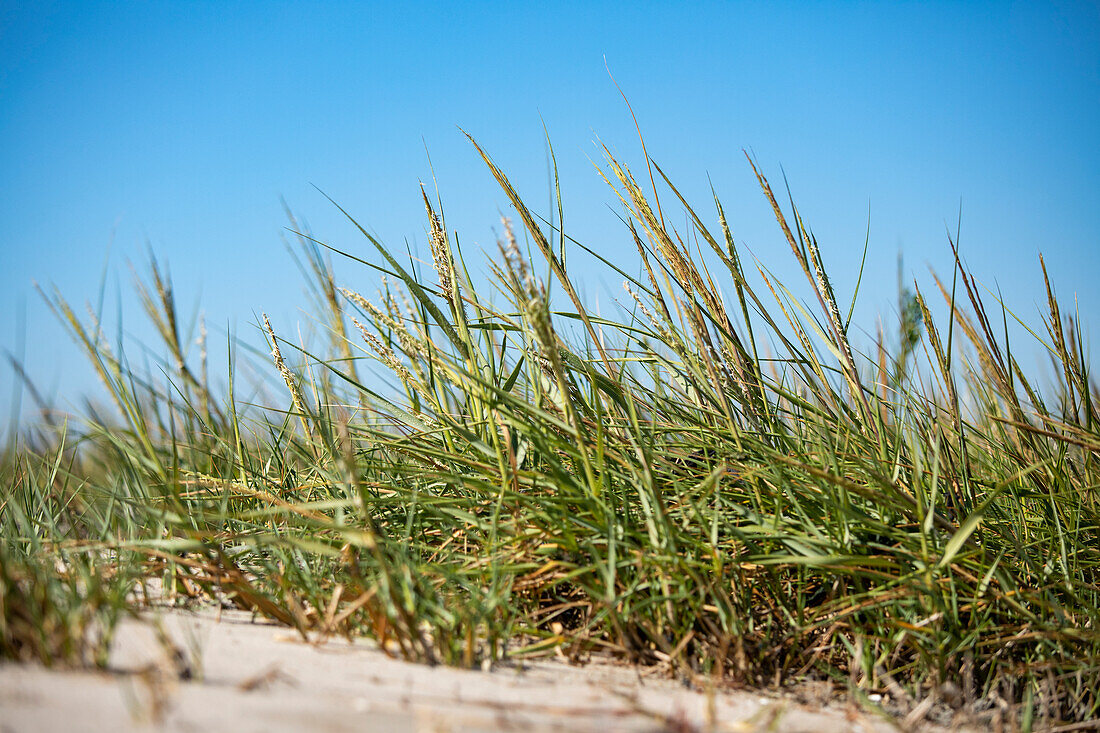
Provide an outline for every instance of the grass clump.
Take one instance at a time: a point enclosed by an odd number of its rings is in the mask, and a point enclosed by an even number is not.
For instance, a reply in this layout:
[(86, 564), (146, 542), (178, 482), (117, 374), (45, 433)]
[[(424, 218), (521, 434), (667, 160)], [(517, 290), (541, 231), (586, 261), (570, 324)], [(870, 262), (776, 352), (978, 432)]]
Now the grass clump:
[(30, 451), (4, 456), (0, 464), (3, 493), (0, 497), (0, 660), (37, 661), (50, 666), (105, 665), (112, 633), (119, 618), (127, 611), (126, 597), (132, 576), (128, 574), (129, 563), (111, 562), (107, 555), (94, 556), (82, 548), (78, 538), (85, 524), (73, 522), (74, 506), (82, 504), (81, 489), (72, 487), (61, 468), (65, 453), (63, 449), (37, 455)]
[[(9, 558), (48, 552), (133, 558), (115, 578), (162, 576), (170, 593), (222, 598), (313, 635), (366, 635), (409, 660), (460, 665), (560, 652), (578, 660), (596, 652), (735, 684), (769, 687), (810, 676), (833, 681), (856, 695), (889, 694), (897, 711), (919, 721), (935, 702), (979, 717), (1009, 713), (1027, 724), (1086, 720), (1098, 714), (1099, 414), (1079, 323), (1065, 317), (1049, 283), (1048, 313), (1032, 332), (1057, 366), (1052, 384), (1042, 388), (1020, 366), (1007, 339), (1007, 309), (987, 310), (976, 279), (958, 260), (949, 281), (903, 289), (897, 349), (883, 336), (864, 353), (849, 340), (851, 310), (837, 300), (816, 241), (792, 204), (786, 212), (750, 160), (785, 241), (807, 280), (807, 302), (742, 258), (717, 198), (711, 226), (647, 158), (650, 174), (691, 225), (684, 233), (669, 225), (654, 184), (650, 193), (609, 153), (605, 172), (638, 253), (637, 275), (604, 260), (625, 281), (626, 305), (613, 317), (588, 311), (564, 262), (567, 248), (590, 250), (532, 212), (487, 155), (481, 156), (515, 208), (516, 230), (506, 219), (490, 286), (476, 284), (437, 201), (423, 195), (434, 272), (429, 277), (360, 228), (384, 276), (376, 296), (340, 287), (319, 241), (299, 235), (328, 343), (319, 354), (285, 340), (264, 316), (263, 330), (287, 398), (253, 409), (235, 396), (232, 366), (224, 397), (210, 389), (205, 354), (195, 374), (181, 339), (170, 282), (156, 264), (140, 293), (168, 354), (157, 375), (136, 369), (56, 293), (48, 298), (93, 362), (117, 410), (113, 418), (90, 413), (76, 449), (56, 448), (57, 465), (22, 454), (12, 459), (32, 477), (3, 487), (4, 593), (10, 593)], [(16, 627), (22, 595), (4, 603), (5, 656), (25, 657)], [(943, 299), (947, 320), (933, 317), (932, 295)], [(86, 581), (73, 599), (93, 609)], [(64, 503), (64, 522), (48, 507)]]

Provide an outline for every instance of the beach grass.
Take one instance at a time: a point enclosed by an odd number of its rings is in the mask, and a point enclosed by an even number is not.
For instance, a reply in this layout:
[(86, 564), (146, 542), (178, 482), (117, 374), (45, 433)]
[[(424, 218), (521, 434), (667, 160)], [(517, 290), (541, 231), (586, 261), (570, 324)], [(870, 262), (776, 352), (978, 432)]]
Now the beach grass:
[[(211, 379), (204, 349), (196, 358), (183, 340), (170, 280), (155, 260), (138, 292), (163, 342), (161, 364), (136, 366), (110, 341), (94, 316), (82, 316), (56, 291), (45, 297), (91, 360), (111, 402), (84, 415), (29, 427), (3, 457), (0, 503), (0, 654), (10, 658), (69, 664), (101, 661), (114, 621), (140, 604), (149, 579), (169, 598), (228, 602), (288, 625), (305, 637), (366, 636), (409, 661), (471, 666), (559, 653), (577, 662), (597, 653), (664, 669), (692, 683), (776, 688), (807, 679), (828, 680), (863, 704), (889, 698), (891, 712), (914, 724), (944, 710), (977, 721), (996, 718), (1027, 730), (1094, 719), (1100, 712), (1100, 466), (1100, 393), (1090, 373), (1082, 325), (1061, 306), (1049, 281), (1047, 314), (1027, 328), (1033, 343), (1008, 342), (1010, 313), (955, 256), (954, 271), (903, 287), (894, 326), (870, 343), (852, 343), (852, 304), (837, 299), (815, 239), (791, 201), (780, 201), (752, 159), (746, 166), (774, 211), (779, 236), (805, 276), (805, 283), (781, 283), (737, 247), (718, 199), (693, 207), (648, 157), (639, 176), (607, 152), (602, 171), (638, 256), (629, 266), (604, 260), (596, 252), (530, 209), (487, 154), (476, 148), (513, 207), (484, 276), (472, 276), (438, 198), (423, 194), (431, 267), (386, 246), (361, 227), (369, 259), (296, 232), (323, 339), (312, 350), (287, 336), (291, 327), (258, 318), (273, 368), (264, 405), (240, 397), (239, 364), (256, 356), (234, 341), (229, 369)], [(626, 286), (618, 311), (595, 313), (582, 299), (565, 254), (591, 256)], [(369, 294), (340, 286), (330, 261), (333, 256), (362, 263), (377, 285)], [(1020, 367), (1017, 354), (1047, 353), (1054, 368), (1041, 378)]]

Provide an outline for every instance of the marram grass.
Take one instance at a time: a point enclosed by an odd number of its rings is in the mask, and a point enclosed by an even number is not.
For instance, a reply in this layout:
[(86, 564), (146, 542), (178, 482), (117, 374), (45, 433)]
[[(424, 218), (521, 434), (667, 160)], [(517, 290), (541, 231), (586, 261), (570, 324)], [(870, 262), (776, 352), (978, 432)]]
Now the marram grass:
[[(1002, 715), (1026, 728), (1087, 720), (1099, 714), (1100, 414), (1079, 324), (1065, 315), (1048, 282), (1049, 314), (1030, 329), (1037, 344), (1009, 347), (1004, 306), (988, 309), (979, 284), (961, 264), (931, 288), (903, 289), (897, 338), (881, 336), (868, 354), (849, 341), (850, 306), (837, 300), (816, 242), (792, 204), (783, 207), (751, 160), (750, 167), (807, 282), (804, 300), (741, 257), (718, 200), (697, 213), (651, 161), (644, 185), (608, 153), (605, 170), (639, 259), (627, 269), (602, 263), (625, 281), (624, 307), (612, 317), (588, 310), (565, 264), (565, 250), (581, 247), (527, 206), (485, 153), (485, 163), (512, 203), (516, 228), (506, 221), (489, 285), (474, 281), (438, 202), (423, 196), (433, 273), (362, 232), (382, 273), (377, 294), (340, 287), (319, 241), (299, 235), (326, 342), (318, 354), (296, 345), (262, 317), (280, 396), (264, 408), (247, 407), (231, 367), (224, 395), (211, 389), (205, 352), (190, 362), (169, 281), (157, 264), (139, 294), (164, 343), (164, 363), (138, 370), (108, 341), (95, 317), (82, 318), (56, 293), (46, 297), (92, 361), (114, 405), (69, 423), (36, 425), (3, 459), (0, 505), (0, 652), (4, 657), (72, 663), (100, 660), (114, 620), (143, 596), (134, 590), (156, 576), (170, 595), (231, 602), (297, 629), (304, 636), (369, 636), (395, 655), (432, 664), (473, 665), (561, 652), (573, 660), (600, 653), (722, 684), (772, 686), (807, 678), (830, 679), (863, 701), (877, 691), (913, 723), (937, 706), (973, 720)], [(1013, 354), (1049, 351), (1055, 373), (1041, 387)], [(671, 227), (672, 211), (691, 228)]]

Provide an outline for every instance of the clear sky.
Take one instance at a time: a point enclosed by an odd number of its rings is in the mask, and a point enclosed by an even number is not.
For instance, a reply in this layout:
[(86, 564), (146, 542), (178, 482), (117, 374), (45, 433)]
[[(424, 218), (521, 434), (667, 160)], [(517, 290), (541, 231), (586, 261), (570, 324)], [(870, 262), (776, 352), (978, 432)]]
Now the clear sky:
[[(606, 62), (634, 106), (651, 155), (709, 213), (709, 179), (724, 202), (736, 236), (771, 269), (792, 278), (791, 258), (740, 151), (748, 147), (778, 184), (784, 173), (844, 297), (852, 291), (870, 211), (870, 254), (856, 322), (868, 329), (894, 305), (897, 252), (904, 250), (906, 270), (927, 283), (927, 265), (950, 272), (946, 233), (962, 212), (962, 252), (978, 276), (1034, 322), (1043, 299), (1036, 254), (1043, 251), (1063, 299), (1078, 297), (1082, 318), (1096, 330), (1100, 300), (1095, 286), (1100, 270), (1100, 6), (1094, 3), (688, 3), (422, 3), (0, 2), (0, 348), (24, 356), (29, 373), (64, 407), (92, 387), (90, 373), (32, 288), (32, 281), (56, 284), (75, 305), (95, 298), (106, 266), (108, 314), (121, 312), (126, 330), (148, 337), (129, 295), (128, 258), (141, 265), (146, 245), (170, 265), (186, 314), (201, 307), (213, 328), (234, 325), (241, 336), (258, 340), (253, 314), (267, 310), (279, 330), (294, 332), (305, 300), (297, 273), (282, 244), (282, 197), (320, 239), (365, 255), (367, 246), (314, 187), (322, 189), (393, 247), (426, 251), (418, 181), (430, 179), (429, 153), (449, 219), (468, 245), (495, 252), (494, 228), (507, 203), (458, 127), (476, 136), (539, 211), (548, 211), (546, 124), (561, 170), (567, 233), (610, 256), (634, 261), (611, 195), (594, 170), (597, 137), (639, 170), (642, 158), (630, 117), (604, 66)], [(587, 297), (606, 303), (622, 294), (618, 280), (572, 260)], [(344, 281), (369, 293), (377, 281), (363, 267), (339, 266)], [(0, 365), (0, 409), (11, 405), (12, 371)]]

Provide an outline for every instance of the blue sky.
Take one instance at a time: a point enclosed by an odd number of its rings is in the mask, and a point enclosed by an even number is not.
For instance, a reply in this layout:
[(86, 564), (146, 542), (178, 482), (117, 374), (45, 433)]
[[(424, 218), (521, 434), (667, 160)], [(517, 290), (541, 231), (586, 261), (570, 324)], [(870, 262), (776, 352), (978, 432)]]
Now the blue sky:
[[(284, 251), (282, 198), (320, 239), (364, 256), (367, 246), (314, 187), (322, 189), (390, 245), (426, 251), (417, 182), (430, 179), (429, 153), (451, 227), (473, 249), (495, 252), (495, 231), (507, 203), (458, 127), (476, 136), (538, 210), (549, 210), (544, 122), (560, 166), (568, 234), (612, 257), (634, 261), (610, 193), (595, 171), (597, 137), (638, 170), (642, 160), (632, 121), (604, 66), (605, 60), (634, 106), (651, 154), (701, 209), (710, 212), (708, 176), (724, 203), (736, 236), (771, 269), (794, 280), (791, 258), (740, 151), (750, 149), (777, 184), (784, 173), (842, 294), (853, 288), (870, 212), (868, 275), (855, 320), (868, 330), (894, 306), (897, 251), (904, 250), (906, 271), (928, 284), (927, 266), (950, 272), (945, 226), (953, 228), (962, 207), (962, 254), (976, 274), (1034, 323), (1043, 297), (1036, 256), (1042, 250), (1062, 298), (1077, 299), (1086, 325), (1097, 323), (1100, 264), (1100, 8), (1094, 3), (229, 3), (31, 3), (0, 4), (0, 348), (24, 356), (29, 374), (63, 407), (93, 388), (91, 374), (32, 288), (32, 281), (57, 285), (74, 304), (97, 299), (101, 273), (107, 271), (107, 307), (137, 339), (150, 336), (133, 307), (127, 259), (142, 267), (146, 245), (170, 265), (185, 311), (201, 308), (214, 329), (228, 325), (255, 340), (254, 313), (268, 311), (279, 330), (294, 332), (306, 302), (294, 265)], [(619, 281), (576, 257), (575, 274), (589, 299), (620, 298)], [(377, 282), (368, 270), (340, 265), (342, 280), (369, 293)], [(10, 409), (12, 371), (0, 365), (0, 408)]]

